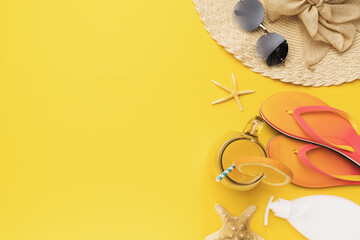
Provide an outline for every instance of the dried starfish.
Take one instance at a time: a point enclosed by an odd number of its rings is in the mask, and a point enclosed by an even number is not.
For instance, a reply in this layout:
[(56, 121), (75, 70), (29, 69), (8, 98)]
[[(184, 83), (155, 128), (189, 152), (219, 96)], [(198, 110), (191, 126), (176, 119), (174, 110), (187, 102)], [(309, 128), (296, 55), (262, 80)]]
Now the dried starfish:
[(211, 103), (213, 104), (217, 104), (231, 99), (234, 98), (239, 106), (241, 111), (243, 111), (243, 108), (240, 101), (239, 96), (242, 95), (253, 93), (256, 92), (252, 90), (248, 90), (238, 91), (237, 82), (233, 73), (232, 72), (232, 76), (235, 89), (233, 90), (230, 89), (213, 80), (212, 81), (213, 83), (222, 89), (230, 94), (229, 96), (222, 98)]
[(248, 225), (251, 218), (256, 210), (256, 206), (253, 205), (246, 209), (246, 210), (241, 216), (235, 217), (231, 215), (220, 205), (216, 203), (215, 208), (219, 215), (223, 223), (223, 227), (218, 231), (208, 236), (205, 240), (226, 240), (224, 239), (231, 240), (264, 240), (263, 238), (250, 230)]

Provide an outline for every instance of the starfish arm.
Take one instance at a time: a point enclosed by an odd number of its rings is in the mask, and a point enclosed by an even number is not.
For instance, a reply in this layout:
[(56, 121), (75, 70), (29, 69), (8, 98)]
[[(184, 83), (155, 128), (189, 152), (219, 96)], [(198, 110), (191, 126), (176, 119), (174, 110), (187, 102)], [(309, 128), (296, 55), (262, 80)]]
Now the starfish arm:
[(236, 101), (239, 106), (241, 111), (243, 112), (243, 108), (240, 101), (239, 97), (236, 95), (234, 97)]
[(256, 206), (255, 205), (251, 205), (253, 206), (248, 207), (240, 217), (244, 219), (246, 219), (245, 224), (248, 224), (250, 220), (254, 214), (256, 210)]
[(261, 236), (257, 234), (250, 230), (248, 230), (249, 234), (252, 235), (252, 239), (255, 240), (264, 240)]
[(214, 232), (216, 233), (213, 233), (205, 238), (205, 240), (215, 240), (217, 238), (218, 232)]
[(234, 97), (231, 95), (228, 96), (220, 99), (219, 99), (211, 103), (213, 104), (213, 105), (224, 102), (231, 99), (232, 98)]
[[(238, 91), (238, 89), (236, 79), (233, 73), (232, 72), (232, 76), (234, 85), (234, 92), (237, 93)], [(236, 101), (239, 106), (241, 111), (243, 111), (243, 107), (242, 106), (239, 98), (237, 94), (234, 94), (234, 97)]]
[(256, 92), (253, 90), (244, 90), (242, 91), (237, 91), (237, 95), (241, 95), (250, 94)]
[(205, 240), (220, 240), (225, 239), (223, 240), (227, 239), (227, 237), (226, 230), (225, 232), (223, 228), (219, 230), (218, 231), (211, 234), (212, 235), (207, 236)]
[(227, 92), (232, 93), (232, 90), (228, 88), (225, 86), (224, 86), (217, 82), (213, 80), (210, 81), (212, 82), (216, 85), (222, 89)]
[(224, 223), (228, 221), (228, 220), (232, 218), (232, 216), (228, 213), (224, 207), (219, 204), (217, 204), (216, 203), (215, 208), (220, 217), (223, 222)]
[(237, 92), (238, 91), (237, 82), (235, 77), (233, 73), (232, 72), (233, 83), (235, 88), (234, 91)]

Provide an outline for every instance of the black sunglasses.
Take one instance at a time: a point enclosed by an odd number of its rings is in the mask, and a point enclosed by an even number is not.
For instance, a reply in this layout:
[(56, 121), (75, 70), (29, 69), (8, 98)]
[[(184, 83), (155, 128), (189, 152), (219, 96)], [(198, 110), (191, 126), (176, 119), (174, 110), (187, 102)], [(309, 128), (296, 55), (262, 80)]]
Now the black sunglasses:
[(252, 31), (260, 28), (266, 33), (257, 40), (255, 50), (256, 56), (261, 58), (265, 60), (268, 66), (273, 66), (278, 64), (283, 63), (288, 53), (288, 44), (285, 38), (281, 35), (277, 33), (269, 33), (263, 25), (262, 23), (264, 18), (264, 8), (262, 4), (257, 0), (241, 0), (234, 6), (234, 20), (239, 28), (244, 31)]

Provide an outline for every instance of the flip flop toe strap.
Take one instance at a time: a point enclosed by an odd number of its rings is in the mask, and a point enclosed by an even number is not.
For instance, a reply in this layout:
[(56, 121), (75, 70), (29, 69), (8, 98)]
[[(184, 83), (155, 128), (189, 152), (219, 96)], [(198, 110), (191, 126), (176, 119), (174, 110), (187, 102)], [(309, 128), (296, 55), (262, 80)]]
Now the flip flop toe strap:
[(352, 181), (360, 182), (360, 175), (339, 175), (333, 174), (322, 169), (317, 166), (312, 162), (308, 159), (307, 155), (307, 151), (308, 152), (314, 149), (320, 148), (322, 147), (317, 145), (311, 144), (307, 144), (305, 145), (299, 149), (298, 153), (297, 153), (300, 160), (303, 164), (312, 170), (321, 174), (324, 175), (341, 180)]
[(310, 126), (301, 116), (301, 114), (313, 112), (333, 112), (338, 114), (348, 121), (352, 126), (359, 136), (360, 134), (360, 124), (349, 114), (343, 111), (327, 106), (302, 106), (304, 107), (299, 107), (295, 109), (292, 111), (287, 111), (288, 114), (292, 114), (300, 126), (305, 132), (305, 133), (315, 141), (323, 145), (351, 152), (355, 152), (355, 151), (352, 146), (344, 145), (340, 145), (334, 144), (329, 142), (323, 138), (313, 130)]

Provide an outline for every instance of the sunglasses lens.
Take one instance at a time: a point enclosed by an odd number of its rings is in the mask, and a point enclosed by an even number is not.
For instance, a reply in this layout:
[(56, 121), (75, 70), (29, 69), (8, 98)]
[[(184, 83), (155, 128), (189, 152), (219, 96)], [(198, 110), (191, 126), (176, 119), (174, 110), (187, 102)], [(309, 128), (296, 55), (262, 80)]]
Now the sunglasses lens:
[(284, 37), (282, 35), (275, 33), (266, 33), (258, 39), (255, 50), (257, 56), (265, 60), (268, 66), (273, 66), (282, 63), (285, 59), (287, 55), (288, 51), (288, 44)]
[(251, 31), (257, 29), (258, 27), (262, 22), (264, 18), (264, 8), (262, 4), (257, 0), (240, 0), (235, 6), (233, 15), (236, 23), (239, 28), (244, 31)]

